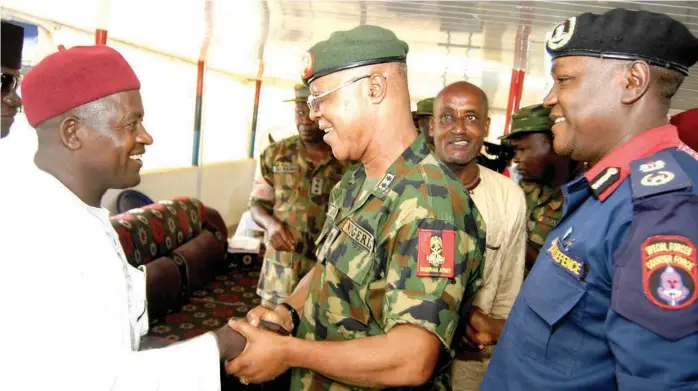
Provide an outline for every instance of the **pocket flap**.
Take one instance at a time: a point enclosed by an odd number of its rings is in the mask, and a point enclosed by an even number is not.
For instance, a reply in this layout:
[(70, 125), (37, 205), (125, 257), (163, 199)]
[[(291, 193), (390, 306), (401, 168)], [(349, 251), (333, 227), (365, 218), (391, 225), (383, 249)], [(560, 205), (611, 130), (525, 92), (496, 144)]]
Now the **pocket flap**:
[[(577, 281), (566, 275), (561, 274), (558, 270), (554, 270), (555, 266), (551, 264), (549, 265), (540, 265), (549, 269), (545, 273), (541, 270), (531, 273), (526, 282), (526, 288), (523, 293), (523, 298), (530, 308), (543, 319), (552, 327), (564, 316), (571, 311), (576, 304), (580, 301), (586, 290)], [(540, 261), (552, 263), (549, 259), (541, 259)]]

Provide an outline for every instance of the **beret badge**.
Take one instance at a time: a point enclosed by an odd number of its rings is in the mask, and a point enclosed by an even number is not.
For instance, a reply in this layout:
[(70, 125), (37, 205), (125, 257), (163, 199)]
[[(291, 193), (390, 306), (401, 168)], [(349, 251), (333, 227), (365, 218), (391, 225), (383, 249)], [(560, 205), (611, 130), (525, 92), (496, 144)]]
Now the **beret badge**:
[(302, 66), (303, 66), (301, 75), (303, 79), (307, 79), (308, 78), (312, 75), (314, 67), (314, 57), (311, 51), (307, 51), (303, 54), (302, 61)]
[(554, 51), (558, 50), (562, 48), (569, 43), (574, 33), (576, 21), (576, 17), (573, 17), (558, 24), (553, 31), (552, 35), (548, 41), (547, 44), (548, 49)]

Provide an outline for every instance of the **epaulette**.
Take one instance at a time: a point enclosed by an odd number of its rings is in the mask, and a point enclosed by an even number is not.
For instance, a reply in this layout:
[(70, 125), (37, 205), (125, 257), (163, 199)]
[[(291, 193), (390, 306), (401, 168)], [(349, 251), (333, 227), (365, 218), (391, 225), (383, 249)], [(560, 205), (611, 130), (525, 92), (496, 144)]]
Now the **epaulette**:
[(692, 186), (692, 182), (686, 173), (681, 167), (669, 150), (663, 150), (649, 157), (631, 161), (630, 165), (631, 169), (630, 175), (633, 200), (639, 199), (675, 191), (689, 188)]

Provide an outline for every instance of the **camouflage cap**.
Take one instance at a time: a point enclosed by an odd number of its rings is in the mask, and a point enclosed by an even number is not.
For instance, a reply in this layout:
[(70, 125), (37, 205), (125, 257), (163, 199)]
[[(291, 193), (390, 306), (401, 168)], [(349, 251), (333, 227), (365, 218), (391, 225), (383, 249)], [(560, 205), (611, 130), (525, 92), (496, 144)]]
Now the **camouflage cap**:
[(511, 132), (507, 135), (501, 137), (498, 139), (512, 139), (526, 134), (538, 132), (551, 132), (551, 128), (553, 123), (549, 116), (551, 110), (542, 104), (538, 104), (525, 107), (520, 109), (512, 115), (511, 128)]
[(306, 102), (309, 95), (310, 95), (310, 91), (308, 87), (303, 84), (298, 84), (294, 86), (294, 98), (285, 100), (283, 101), (286, 102), (301, 101)]
[(433, 115), (433, 111), (434, 97), (424, 99), (417, 102), (417, 111), (412, 112), (413, 116), (426, 116)]
[(328, 40), (319, 42), (314, 45), (304, 54), (303, 61), (302, 79), (304, 84), (308, 85), (314, 80), (332, 73), (352, 68), (374, 64), (393, 62), (405, 62), (409, 47), (404, 41), (399, 40), (392, 31), (381, 27), (370, 25), (361, 25), (350, 30), (333, 32)]

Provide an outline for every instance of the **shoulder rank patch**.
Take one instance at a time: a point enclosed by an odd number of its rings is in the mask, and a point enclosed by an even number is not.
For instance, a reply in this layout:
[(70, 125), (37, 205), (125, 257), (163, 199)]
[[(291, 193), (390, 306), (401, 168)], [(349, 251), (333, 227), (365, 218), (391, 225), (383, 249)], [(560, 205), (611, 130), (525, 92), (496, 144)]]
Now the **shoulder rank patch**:
[[(550, 255), (554, 264), (560, 267), (579, 281), (584, 280), (587, 272), (586, 263), (582, 260), (574, 258), (567, 254), (564, 248), (559, 245), (559, 239), (555, 237), (547, 251)], [(571, 239), (566, 235), (563, 239), (569, 244)]]
[(668, 151), (662, 151), (650, 157), (643, 159), (639, 159), (631, 162), (631, 183), (633, 199), (637, 199), (649, 196), (687, 188), (693, 185), (691, 180)]
[(690, 239), (682, 236), (666, 236), (652, 236), (644, 242), (641, 249), (643, 264), (643, 283), (645, 295), (654, 304), (664, 309), (675, 310), (684, 308), (692, 304), (698, 297), (698, 270), (696, 266), (696, 247)]
[(319, 177), (313, 177), (311, 184), (311, 194), (314, 195), (320, 195), (322, 194), (323, 186), (323, 178)]
[(374, 244), (374, 237), (371, 233), (349, 218), (344, 221), (342, 225), (342, 230), (352, 239), (358, 244), (365, 249), (370, 252), (373, 250)]
[(384, 193), (388, 190), (388, 188), (394, 179), (395, 175), (391, 173), (386, 173), (385, 175), (378, 186), (378, 190)]
[(417, 276), (422, 277), (434, 277), (453, 278), (455, 275), (455, 230), (442, 230), (418, 229), (418, 248), (417, 271)]
[(297, 165), (274, 165), (273, 168), (273, 172), (276, 173), (292, 173), (299, 172), (299, 166)]
[(616, 167), (608, 167), (599, 173), (596, 177), (591, 180), (590, 186), (593, 193), (597, 198), (607, 189), (620, 179), (620, 168)]

